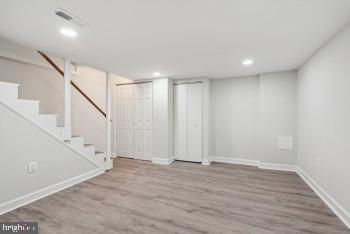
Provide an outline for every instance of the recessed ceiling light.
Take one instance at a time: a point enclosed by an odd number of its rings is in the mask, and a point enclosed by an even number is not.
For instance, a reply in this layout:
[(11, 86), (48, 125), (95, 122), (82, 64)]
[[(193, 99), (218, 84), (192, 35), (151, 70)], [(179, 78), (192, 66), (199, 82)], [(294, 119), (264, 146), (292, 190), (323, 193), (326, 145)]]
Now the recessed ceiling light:
[(63, 28), (59, 31), (64, 35), (70, 37), (75, 37), (77, 36), (77, 32), (71, 29), (67, 28)]
[(153, 72), (153, 76), (155, 77), (159, 77), (160, 75), (160, 73), (158, 72)]
[(254, 60), (252, 59), (245, 59), (244, 61), (243, 59), (242, 65), (246, 66), (250, 66), (250, 65), (254, 64)]

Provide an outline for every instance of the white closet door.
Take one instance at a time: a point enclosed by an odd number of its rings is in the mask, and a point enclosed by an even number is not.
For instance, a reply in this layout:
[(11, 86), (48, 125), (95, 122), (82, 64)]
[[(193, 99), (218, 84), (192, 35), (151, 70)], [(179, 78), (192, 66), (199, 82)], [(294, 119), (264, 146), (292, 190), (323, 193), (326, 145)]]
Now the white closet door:
[(133, 154), (134, 148), (133, 143), (133, 137), (134, 113), (133, 109), (134, 103), (134, 85), (121, 85), (123, 86), (118, 86), (117, 91), (117, 147), (117, 151), (120, 156), (133, 158)]
[(147, 160), (151, 160), (152, 146), (152, 111), (153, 113), (152, 104), (152, 83), (121, 85), (117, 87), (117, 152), (119, 156)]
[(202, 130), (202, 86), (201, 82), (196, 84), (192, 84), (188, 85), (188, 160), (196, 162), (202, 162), (203, 137)]
[(124, 90), (121, 86), (117, 86), (117, 100), (116, 105), (117, 105), (116, 109), (117, 109), (116, 115), (117, 115), (116, 119), (117, 137), (116, 135), (117, 144), (116, 142), (117, 148), (117, 155), (124, 155), (124, 150), (125, 152), (124, 145), (124, 115), (125, 109), (124, 111), (125, 99)]
[(146, 160), (151, 160), (152, 142), (152, 83), (145, 83), (143, 84), (137, 84), (135, 89), (134, 112), (135, 121), (134, 124), (134, 154), (136, 158)]
[(202, 84), (198, 83), (199, 84), (182, 84), (174, 86), (174, 158), (178, 160), (190, 161), (197, 162), (202, 162), (202, 92)]
[(174, 158), (178, 160), (187, 160), (187, 145), (188, 141), (187, 136), (188, 138), (187, 127), (188, 121), (187, 114), (187, 110), (188, 88), (186, 84), (176, 85), (174, 87)]

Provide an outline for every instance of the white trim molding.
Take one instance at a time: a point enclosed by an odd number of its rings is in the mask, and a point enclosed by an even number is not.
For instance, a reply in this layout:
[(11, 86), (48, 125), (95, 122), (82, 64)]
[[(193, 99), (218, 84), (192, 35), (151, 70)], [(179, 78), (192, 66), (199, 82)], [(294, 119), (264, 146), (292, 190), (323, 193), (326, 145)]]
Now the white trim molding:
[(261, 169), (272, 170), (295, 172), (297, 171), (297, 167), (296, 165), (284, 164), (268, 163), (262, 162), (255, 160), (249, 160), (231, 157), (212, 156), (212, 162), (219, 162), (224, 163), (235, 164), (253, 166), (257, 167)]
[(152, 158), (152, 163), (160, 164), (164, 165), (168, 165), (172, 163), (173, 161), (173, 159), (159, 158)]
[(0, 215), (6, 213), (23, 206), (53, 194), (60, 191), (77, 184), (97, 176), (104, 173), (105, 172), (103, 169), (99, 168), (94, 170), (87, 172), (83, 174), (66, 180), (36, 191), (22, 196), (9, 201), (2, 204), (0, 204)]
[(252, 166), (256, 166), (256, 168), (259, 164), (259, 161), (251, 160), (241, 159), (232, 157), (228, 157), (214, 156), (216, 157), (211, 157), (213, 158), (212, 161), (215, 162), (227, 163), (234, 164), (247, 165)]
[(282, 164), (268, 163), (260, 162), (258, 166), (259, 168), (263, 169), (272, 170), (287, 171), (291, 172), (295, 172), (297, 171), (297, 167), (296, 165)]
[(343, 207), (329, 194), (320, 186), (319, 186), (313, 178), (307, 174), (304, 170), (299, 167), (297, 169), (297, 174), (304, 180), (306, 184), (308, 184), (311, 188), (327, 205), (339, 218), (350, 230), (350, 215), (348, 211)]

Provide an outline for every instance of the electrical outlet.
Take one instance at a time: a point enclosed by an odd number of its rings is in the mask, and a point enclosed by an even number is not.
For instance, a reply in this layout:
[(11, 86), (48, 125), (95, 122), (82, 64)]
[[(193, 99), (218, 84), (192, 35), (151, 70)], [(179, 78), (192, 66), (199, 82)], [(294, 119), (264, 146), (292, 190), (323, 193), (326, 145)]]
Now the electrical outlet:
[(35, 173), (38, 169), (38, 162), (34, 161), (36, 162), (30, 162), (28, 165), (28, 174), (30, 174)]
[(320, 166), (321, 162), (321, 158), (319, 156), (317, 159), (317, 166)]

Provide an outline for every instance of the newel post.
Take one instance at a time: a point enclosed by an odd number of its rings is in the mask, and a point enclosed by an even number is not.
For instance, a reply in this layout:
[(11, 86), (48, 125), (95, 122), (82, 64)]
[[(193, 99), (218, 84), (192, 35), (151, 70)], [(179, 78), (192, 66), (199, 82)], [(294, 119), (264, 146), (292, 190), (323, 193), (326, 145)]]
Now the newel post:
[(64, 140), (70, 140), (72, 135), (71, 110), (71, 87), (70, 82), (71, 84), (70, 71), (71, 61), (68, 59), (64, 59)]
[(111, 74), (107, 72), (106, 75), (106, 147), (105, 154), (106, 152), (105, 166), (105, 170), (109, 170), (113, 168), (113, 162), (111, 159), (111, 138), (112, 118), (112, 81)]

